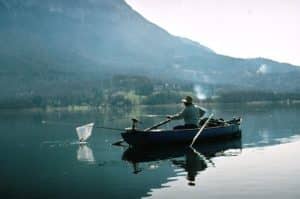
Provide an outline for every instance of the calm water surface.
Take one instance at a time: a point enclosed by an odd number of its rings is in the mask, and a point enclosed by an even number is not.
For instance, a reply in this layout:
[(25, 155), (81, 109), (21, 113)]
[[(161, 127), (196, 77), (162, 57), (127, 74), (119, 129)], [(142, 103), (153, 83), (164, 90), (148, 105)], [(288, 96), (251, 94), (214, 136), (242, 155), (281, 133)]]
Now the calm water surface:
[[(87, 145), (80, 146), (77, 142), (75, 126), (95, 121), (97, 126), (107, 126), (117, 128), (122, 128), (130, 126), (130, 118), (137, 117), (143, 122), (140, 127), (145, 128), (164, 119), (164, 115), (179, 111), (181, 106), (167, 107), (151, 107), (126, 110), (113, 110), (78, 112), (68, 112), (0, 111), (0, 149), (2, 153), (0, 157), (0, 186), (1, 198), (148, 198), (255, 198), (299, 198), (300, 172), (298, 153), (300, 146), (300, 125), (298, 117), (300, 113), (300, 106), (290, 105), (220, 105), (206, 107), (209, 111), (214, 112), (216, 116), (229, 119), (235, 116), (243, 117), (242, 130), (242, 139), (225, 142), (196, 146), (194, 150), (181, 147), (154, 148), (145, 150), (140, 150), (133, 148), (112, 146), (111, 143), (121, 139), (119, 131), (100, 129), (94, 129)], [(164, 127), (169, 128), (181, 122), (172, 122)]]

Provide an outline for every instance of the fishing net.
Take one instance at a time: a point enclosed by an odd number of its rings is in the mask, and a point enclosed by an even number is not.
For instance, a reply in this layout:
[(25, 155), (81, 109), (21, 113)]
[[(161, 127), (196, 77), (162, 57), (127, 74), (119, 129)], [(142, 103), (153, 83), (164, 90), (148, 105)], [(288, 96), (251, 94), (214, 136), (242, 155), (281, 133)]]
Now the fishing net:
[(94, 125), (94, 123), (89, 123), (91, 124), (87, 124), (82, 126), (77, 127), (76, 130), (78, 137), (80, 142), (84, 142), (85, 141), (91, 136), (93, 127)]

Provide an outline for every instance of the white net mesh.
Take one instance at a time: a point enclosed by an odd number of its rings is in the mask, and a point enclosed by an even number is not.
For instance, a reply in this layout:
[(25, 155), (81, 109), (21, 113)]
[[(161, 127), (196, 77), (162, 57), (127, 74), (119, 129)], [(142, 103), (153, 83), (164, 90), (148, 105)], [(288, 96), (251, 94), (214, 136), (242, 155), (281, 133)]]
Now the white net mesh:
[(91, 136), (93, 127), (94, 125), (94, 123), (89, 123), (91, 124), (87, 124), (76, 128), (76, 131), (80, 142), (84, 142), (85, 141)]

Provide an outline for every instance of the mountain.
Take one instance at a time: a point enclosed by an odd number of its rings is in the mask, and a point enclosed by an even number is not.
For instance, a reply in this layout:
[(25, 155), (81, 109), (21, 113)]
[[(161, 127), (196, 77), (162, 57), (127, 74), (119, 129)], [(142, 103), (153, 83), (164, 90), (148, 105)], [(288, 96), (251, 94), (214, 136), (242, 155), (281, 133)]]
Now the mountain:
[[(251, 59), (239, 59), (217, 54), (212, 50), (198, 43), (185, 38), (173, 36), (158, 26), (148, 21), (135, 11), (123, 0), (42, 0), (0, 0), (0, 87), (2, 91), (1, 98), (21, 97), (35, 95), (43, 96), (60, 95), (70, 95), (96, 83), (115, 74), (140, 74), (161, 79), (174, 79), (192, 81), (196, 83), (237, 85), (241, 87), (254, 88), (274, 89), (274, 85), (282, 90), (298, 90), (299, 68), (292, 65), (261, 58)], [(294, 79), (287, 78), (292, 74)], [(287, 82), (282, 84), (282, 78)]]

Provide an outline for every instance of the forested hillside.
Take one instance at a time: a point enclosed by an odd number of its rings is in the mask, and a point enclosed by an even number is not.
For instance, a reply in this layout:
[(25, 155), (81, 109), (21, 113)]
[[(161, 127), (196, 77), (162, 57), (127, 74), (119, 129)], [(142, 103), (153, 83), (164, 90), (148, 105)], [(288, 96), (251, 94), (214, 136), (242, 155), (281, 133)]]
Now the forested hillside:
[(92, 104), (97, 104), (111, 86), (107, 82), (119, 75), (126, 75), (130, 76), (139, 75), (155, 81), (170, 82), (205, 86), (210, 85), (218, 90), (231, 91), (238, 89), (259, 90), (266, 92), (294, 93), (299, 91), (300, 86), (300, 74), (299, 67), (261, 58), (251, 59), (238, 59), (217, 54), (210, 49), (188, 39), (173, 36), (161, 28), (145, 19), (122, 0), (8, 0), (0, 0), (0, 87), (1, 91), (0, 100), (2, 107), (10, 107), (14, 104), (23, 104), (22, 107), (32, 101), (36, 104), (76, 104), (84, 102)]

